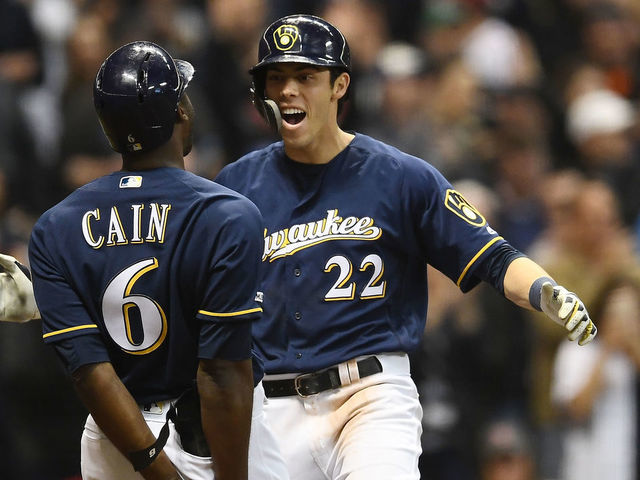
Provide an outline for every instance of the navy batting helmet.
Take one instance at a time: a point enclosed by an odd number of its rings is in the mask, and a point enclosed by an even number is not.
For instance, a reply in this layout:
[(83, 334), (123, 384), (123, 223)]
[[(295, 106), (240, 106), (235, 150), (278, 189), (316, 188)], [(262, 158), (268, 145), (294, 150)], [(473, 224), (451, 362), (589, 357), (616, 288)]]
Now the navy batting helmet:
[(282, 17), (267, 27), (259, 43), (258, 56), (258, 63), (249, 70), (253, 77), (252, 91), (254, 105), (272, 127), (279, 129), (280, 123), (280, 114), (274, 102), (264, 98), (265, 70), (269, 65), (280, 63), (299, 63), (331, 68), (336, 68), (347, 72), (351, 72), (350, 50), (346, 39), (336, 27), (321, 18), (311, 15), (298, 14)]
[(284, 17), (271, 24), (265, 31), (260, 41), (258, 55), (259, 62), (249, 70), (254, 75), (267, 65), (278, 63), (291, 62), (309, 64), (326, 67), (337, 67), (350, 72), (350, 51), (346, 40), (340, 31), (328, 22), (316, 16), (299, 14)]
[(98, 71), (94, 85), (94, 104), (104, 132), (114, 150), (120, 153), (151, 150), (167, 142), (173, 133), (178, 103), (194, 74), (193, 66), (185, 61), (172, 58), (168, 52), (156, 44), (146, 41), (137, 41), (125, 45), (113, 52), (104, 62)]

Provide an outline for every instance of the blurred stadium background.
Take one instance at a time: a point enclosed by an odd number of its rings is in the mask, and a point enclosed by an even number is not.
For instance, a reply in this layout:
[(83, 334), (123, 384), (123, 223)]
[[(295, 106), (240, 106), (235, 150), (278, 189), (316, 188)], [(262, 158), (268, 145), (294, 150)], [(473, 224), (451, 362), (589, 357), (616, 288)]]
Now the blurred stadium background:
[[(0, 0), (0, 250), (26, 263), (29, 232), (37, 216), (78, 186), (119, 167), (119, 157), (110, 151), (92, 108), (92, 82), (101, 61), (118, 46), (131, 40), (153, 40), (196, 66), (196, 78), (189, 88), (198, 119), (194, 150), (187, 158), (188, 169), (209, 178), (240, 155), (274, 140), (249, 102), (247, 69), (255, 62), (258, 39), (266, 24), (287, 13), (315, 13), (339, 26), (350, 43), (354, 70), (352, 100), (341, 119), (343, 127), (380, 138), (437, 166), (487, 217), (495, 229), (582, 296), (600, 329), (599, 339), (584, 353), (565, 343), (562, 331), (543, 318), (517, 310), (491, 290), (481, 286), (463, 298), (450, 281), (432, 271), (429, 318), (422, 348), (413, 354), (413, 367), (424, 410), (422, 476), (429, 480), (638, 479), (640, 335), (639, 265), (640, 205), (640, 1), (632, 0)], [(52, 352), (41, 343), (40, 321), (22, 325), (0, 324), (0, 479), (70, 480), (79, 478), (79, 439), (86, 414)], [(575, 447), (581, 446), (586, 473), (575, 473)]]

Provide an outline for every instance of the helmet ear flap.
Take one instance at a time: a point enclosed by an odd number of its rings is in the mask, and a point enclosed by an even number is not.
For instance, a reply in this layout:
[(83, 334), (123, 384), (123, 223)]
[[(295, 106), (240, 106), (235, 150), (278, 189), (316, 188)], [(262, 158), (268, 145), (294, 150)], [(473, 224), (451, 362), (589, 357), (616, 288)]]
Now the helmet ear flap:
[(272, 130), (279, 133), (282, 123), (282, 119), (280, 111), (276, 103), (272, 100), (265, 98), (263, 94), (264, 88), (260, 88), (256, 86), (256, 81), (254, 80), (250, 89), (251, 101), (260, 114), (265, 120)]

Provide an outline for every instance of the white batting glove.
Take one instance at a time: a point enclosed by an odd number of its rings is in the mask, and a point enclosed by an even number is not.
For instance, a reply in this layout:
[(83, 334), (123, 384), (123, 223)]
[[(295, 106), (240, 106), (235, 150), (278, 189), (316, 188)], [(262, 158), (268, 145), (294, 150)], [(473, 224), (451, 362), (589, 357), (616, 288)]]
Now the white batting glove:
[(8, 255), (0, 254), (0, 265), (4, 271), (0, 272), (0, 321), (21, 323), (40, 318), (40, 313), (36, 304), (31, 280), (18, 265), (20, 263), (13, 257)]
[(542, 285), (540, 301), (540, 307), (545, 314), (557, 323), (569, 331), (568, 336), (569, 340), (573, 341), (579, 338), (578, 345), (586, 345), (597, 335), (597, 329), (590, 317), (582, 301), (573, 293), (561, 286), (547, 282)]

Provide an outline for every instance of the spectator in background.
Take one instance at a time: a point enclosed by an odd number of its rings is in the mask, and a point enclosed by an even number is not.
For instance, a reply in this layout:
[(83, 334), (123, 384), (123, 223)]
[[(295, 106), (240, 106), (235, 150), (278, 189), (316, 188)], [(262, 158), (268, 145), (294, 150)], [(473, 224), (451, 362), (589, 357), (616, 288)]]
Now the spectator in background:
[(479, 445), (481, 462), (480, 471), (480, 480), (534, 480), (538, 479), (532, 433), (519, 421), (507, 418), (489, 422), (480, 438)]
[(487, 106), (489, 121), (494, 131), (493, 135), (499, 139), (504, 136), (519, 139), (531, 143), (536, 143), (542, 148), (549, 148), (552, 127), (551, 116), (548, 104), (538, 88), (524, 86), (508, 88), (493, 92)]
[(95, 73), (113, 48), (105, 23), (97, 16), (92, 15), (79, 18), (73, 31), (67, 41), (67, 77), (61, 100), (63, 125), (61, 133), (58, 172), (61, 177), (59, 182), (58, 191), (54, 193), (56, 199), (60, 200), (70, 192), (94, 179), (118, 169), (121, 161), (109, 147), (95, 114), (92, 97), (92, 90)]
[(374, 0), (327, 0), (324, 5), (315, 13), (339, 29), (347, 39), (351, 49), (352, 75), (349, 95), (351, 100), (346, 104), (341, 116), (340, 120), (344, 127), (351, 130), (362, 130), (364, 124), (369, 118), (384, 115), (382, 104), (383, 99), (382, 86), (383, 79), (378, 66), (379, 56), (387, 44), (392, 41), (384, 9), (381, 2)]
[(202, 47), (195, 56), (195, 64), (203, 98), (199, 104), (211, 114), (211, 131), (215, 132), (215, 136), (208, 139), (213, 157), (207, 169), (209, 178), (213, 178), (219, 169), (250, 151), (266, 144), (275, 138), (251, 104), (249, 93), (248, 69), (254, 64), (257, 57), (255, 38), (259, 38), (267, 20), (268, 4), (263, 0), (207, 0), (206, 5), (206, 17), (208, 21), (208, 36)]
[(30, 91), (40, 83), (42, 75), (40, 40), (29, 15), (29, 11), (23, 3), (13, 0), (0, 1), (0, 111), (2, 115), (0, 122), (0, 198), (0, 213), (6, 214), (7, 208), (15, 206), (23, 210), (33, 211), (38, 205), (31, 196), (38, 192), (33, 186), (30, 173), (34, 168), (36, 160), (34, 146), (35, 141), (34, 132), (29, 123), (24, 106), (24, 99)]
[(543, 142), (538, 141), (535, 136), (527, 136), (523, 134), (511, 137), (506, 134), (496, 138), (497, 142), (494, 178), (492, 183), (501, 200), (498, 216), (498, 223), (505, 238), (510, 238), (514, 246), (525, 253), (547, 225), (540, 193), (540, 179), (544, 178), (551, 165), (551, 160)]
[(630, 226), (636, 219), (640, 210), (640, 198), (637, 187), (640, 182), (640, 150), (636, 139), (633, 135), (633, 128), (636, 124), (636, 114), (633, 104), (615, 92), (605, 89), (594, 89), (577, 96), (568, 104), (567, 117), (567, 132), (576, 148), (579, 167), (592, 177), (600, 179), (608, 184), (618, 195), (622, 209), (623, 221)]
[(640, 96), (640, 39), (638, 30), (637, 17), (635, 25), (629, 6), (620, 1), (616, 2), (611, 0), (591, 2), (585, 7), (581, 32), (584, 59), (602, 70), (605, 77), (605, 84), (607, 88), (626, 98), (638, 100)]
[(381, 97), (380, 112), (367, 118), (361, 125), (362, 131), (368, 135), (378, 138), (414, 156), (432, 159), (437, 158), (434, 138), (426, 111), (430, 96), (423, 93), (433, 89), (433, 78), (429, 71), (427, 58), (423, 51), (410, 43), (397, 41), (387, 44), (380, 52), (375, 66), (380, 71), (380, 91)]
[(142, 39), (153, 41), (165, 46), (181, 58), (191, 58), (196, 50), (200, 47), (206, 35), (208, 26), (206, 16), (202, 15), (202, 6), (187, 0), (138, 0), (132, 3), (119, 0), (121, 13), (114, 24), (120, 42), (136, 41)]
[[(589, 304), (593, 302), (602, 280), (612, 273), (624, 268), (635, 268), (639, 263), (638, 257), (634, 254), (631, 234), (622, 221), (618, 201), (614, 191), (603, 181), (589, 180), (578, 174), (563, 172), (553, 175), (543, 186), (543, 197), (547, 203), (549, 224), (546, 231), (530, 249), (531, 255), (539, 259), (542, 266), (560, 282), (571, 282)], [(562, 337), (546, 327), (544, 319), (534, 314), (531, 319), (536, 339), (532, 342), (531, 373), (531, 399), (530, 406), (533, 422), (539, 435), (538, 444), (540, 448), (540, 472), (543, 477), (557, 477), (561, 456), (557, 411), (551, 401), (551, 389), (553, 362)]]
[(437, 60), (444, 60), (458, 55), (476, 77), (484, 89), (491, 90), (536, 85), (540, 79), (541, 73), (540, 62), (532, 42), (527, 33), (516, 29), (501, 18), (492, 15), (488, 0), (437, 0), (425, 3), (425, 21), (423, 39), (426, 50)]
[(570, 241), (572, 234), (571, 230), (572, 224), (570, 220), (572, 205), (586, 179), (583, 173), (575, 169), (560, 169), (547, 172), (545, 176), (540, 179), (539, 194), (542, 202), (544, 219), (546, 219), (546, 225), (544, 230), (533, 243), (529, 250), (532, 256), (539, 258), (543, 264), (551, 264), (562, 257), (563, 253)]
[(478, 179), (487, 183), (492, 149), (487, 142), (487, 131), (482, 112), (484, 97), (477, 79), (465, 64), (460, 59), (455, 58), (436, 67), (433, 87), (429, 94), (427, 113), (432, 130), (432, 136), (436, 146), (437, 153), (432, 163), (451, 179), (470, 178)]
[[(593, 348), (579, 350), (565, 344), (560, 346), (554, 363), (553, 398), (561, 412), (566, 427), (563, 444), (564, 450), (561, 472), (561, 479), (599, 480), (605, 478), (609, 480), (635, 480), (638, 474), (637, 463), (640, 435), (638, 419), (640, 400), (638, 393), (640, 374), (640, 278), (638, 270), (625, 269), (623, 274), (613, 274), (606, 283), (596, 294), (592, 310), (601, 327), (599, 339), (594, 343)], [(588, 462), (583, 461), (585, 452), (590, 452)]]

